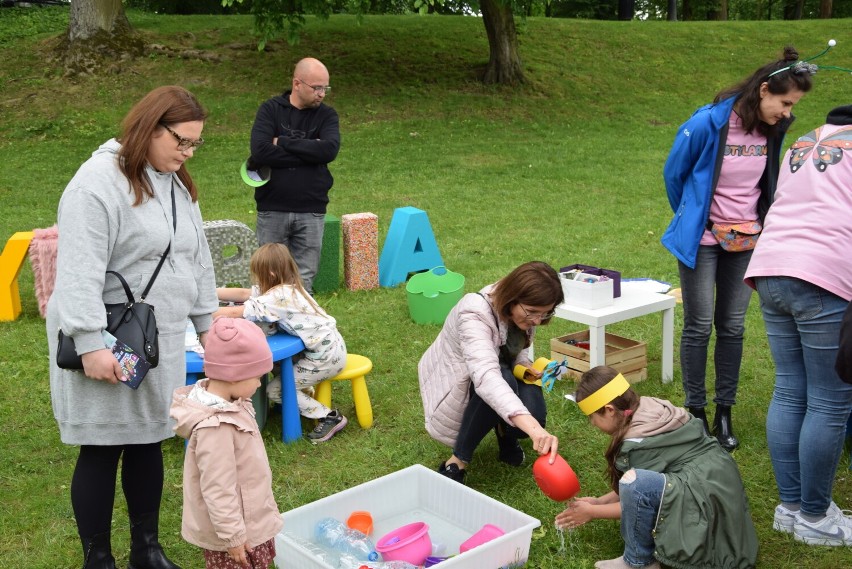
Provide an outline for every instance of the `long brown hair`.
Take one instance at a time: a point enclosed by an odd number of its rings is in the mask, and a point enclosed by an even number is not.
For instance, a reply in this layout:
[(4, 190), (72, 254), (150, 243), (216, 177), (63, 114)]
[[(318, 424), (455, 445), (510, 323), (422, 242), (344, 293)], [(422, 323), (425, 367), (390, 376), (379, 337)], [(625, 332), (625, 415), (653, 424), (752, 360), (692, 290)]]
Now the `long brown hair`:
[[(607, 462), (607, 475), (610, 482), (610, 487), (617, 493), (619, 489), (618, 484), (622, 474), (615, 466), (617, 456), (632, 421), (633, 414), (639, 406), (639, 395), (631, 387), (621, 395), (606, 403), (622, 413), (616, 414), (616, 420), (620, 422), (615, 432), (611, 434), (611, 440), (605, 454)], [(578, 403), (598, 390), (618, 375), (618, 370), (608, 366), (598, 366), (589, 370), (582, 375), (575, 391), (575, 398)], [(603, 406), (594, 413), (604, 414)], [(625, 410), (631, 410), (631, 413), (624, 414)]]
[[(161, 129), (163, 125), (172, 125), (184, 122), (207, 120), (207, 112), (201, 105), (193, 94), (182, 87), (173, 85), (155, 88), (134, 105), (122, 121), (121, 132), (118, 139), (121, 144), (119, 152), (120, 163), (119, 167), (129, 182), (131, 192), (135, 194), (134, 206), (154, 196), (153, 190), (145, 173), (151, 141), (156, 129)], [(184, 164), (183, 163), (176, 173), (181, 182), (188, 190), (193, 202), (197, 200), (198, 190)]]
[(759, 111), (761, 85), (766, 82), (770, 93), (777, 95), (782, 95), (796, 89), (806, 93), (812, 88), (812, 81), (810, 73), (806, 72), (797, 73), (790, 69), (773, 75), (771, 74), (791, 65), (798, 60), (799, 54), (793, 46), (786, 46), (781, 59), (769, 63), (759, 68), (748, 77), (739, 83), (722, 90), (716, 96), (713, 102), (718, 102), (731, 97), (738, 97), (736, 109), (741, 118), (744, 130), (749, 134), (756, 130), (762, 135), (769, 137), (776, 134), (778, 125), (770, 125), (760, 120)]
[(267, 243), (258, 248), (250, 258), (250, 270), (253, 280), (258, 286), (262, 295), (278, 285), (291, 285), (305, 297), (318, 314), (326, 315), (304, 288), (297, 264), (286, 246), (279, 243)]
[[(512, 308), (517, 304), (524, 304), (532, 306), (555, 306), (562, 303), (564, 299), (563, 291), (557, 272), (549, 265), (540, 261), (532, 261), (523, 264), (516, 268), (508, 275), (496, 283), (491, 292), (492, 303), (498, 314), (505, 319), (510, 318)], [(547, 324), (551, 319), (547, 319), (540, 323)]]

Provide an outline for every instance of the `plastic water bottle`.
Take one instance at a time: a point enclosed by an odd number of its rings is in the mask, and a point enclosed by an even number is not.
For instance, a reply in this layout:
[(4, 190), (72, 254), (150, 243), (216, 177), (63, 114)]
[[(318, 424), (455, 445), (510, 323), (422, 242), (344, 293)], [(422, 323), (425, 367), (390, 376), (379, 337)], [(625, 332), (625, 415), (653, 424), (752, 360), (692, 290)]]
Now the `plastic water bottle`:
[(364, 561), (358, 560), (347, 554), (342, 554), (337, 569), (418, 569), (418, 567), (407, 562), (399, 560), (389, 561)]
[(359, 531), (350, 528), (340, 521), (332, 518), (324, 518), (317, 523), (315, 534), (317, 543), (341, 554), (346, 554), (360, 561), (377, 561), (379, 556), (372, 541), (366, 535)]
[(339, 562), (339, 556), (337, 553), (324, 549), (312, 541), (300, 537), (288, 532), (284, 532), (285, 536), (309, 552), (314, 557), (318, 560), (323, 562), (333, 567), (337, 567)]

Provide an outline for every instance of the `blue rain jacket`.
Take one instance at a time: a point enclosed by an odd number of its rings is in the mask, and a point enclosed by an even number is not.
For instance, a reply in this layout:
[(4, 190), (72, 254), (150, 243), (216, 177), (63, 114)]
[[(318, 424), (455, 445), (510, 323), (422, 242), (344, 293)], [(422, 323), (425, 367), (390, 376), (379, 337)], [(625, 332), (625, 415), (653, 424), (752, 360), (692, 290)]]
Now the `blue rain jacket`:
[[(663, 173), (668, 199), (674, 215), (661, 240), (662, 244), (680, 261), (690, 268), (694, 268), (699, 244), (709, 217), (709, 210), (718, 181), (723, 159), (728, 130), (728, 121), (737, 97), (727, 99), (701, 107), (680, 127), (665, 165)], [(794, 118), (778, 123), (777, 136), (767, 138), (767, 166), (759, 183), (761, 190), (758, 206), (758, 212), (761, 222), (773, 200), (780, 163), (780, 152), (784, 135)]]

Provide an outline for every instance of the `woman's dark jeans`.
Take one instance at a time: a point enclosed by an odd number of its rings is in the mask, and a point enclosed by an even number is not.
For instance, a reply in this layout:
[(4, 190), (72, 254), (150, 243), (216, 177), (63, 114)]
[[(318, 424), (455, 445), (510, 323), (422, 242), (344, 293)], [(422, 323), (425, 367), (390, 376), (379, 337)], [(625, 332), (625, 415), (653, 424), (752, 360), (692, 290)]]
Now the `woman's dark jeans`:
[(731, 406), (735, 404), (742, 356), (746, 313), (753, 290), (742, 282), (753, 251), (729, 253), (717, 246), (699, 246), (694, 270), (678, 261), (681, 282), (684, 318), (680, 349), (682, 377), (685, 394), (685, 407), (703, 407), (707, 405), (706, 389), (705, 385), (708, 347), (712, 330), (715, 327), (716, 337), (714, 357), (715, 379), (715, 393), (714, 402), (718, 405)]
[[(501, 418), (476, 392), (471, 384), (469, 401), (464, 413), (454, 449), (454, 455), (465, 463), (470, 463), (475, 450), (486, 435), (499, 423), (503, 423), (504, 438), (527, 438), (526, 433), (505, 423)], [(527, 384), (516, 379), (508, 365), (501, 364), (501, 372), (503, 377), (520, 399), (532, 416), (545, 428), (546, 422), (546, 406), (541, 386)]]

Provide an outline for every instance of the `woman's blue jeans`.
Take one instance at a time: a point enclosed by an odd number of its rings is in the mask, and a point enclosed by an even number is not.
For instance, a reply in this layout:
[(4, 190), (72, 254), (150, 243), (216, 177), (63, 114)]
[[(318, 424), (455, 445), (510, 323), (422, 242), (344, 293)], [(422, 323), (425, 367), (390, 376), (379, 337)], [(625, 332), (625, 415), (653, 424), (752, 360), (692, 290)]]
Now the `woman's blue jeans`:
[(678, 262), (681, 283), (684, 319), (680, 348), (682, 378), (685, 395), (685, 407), (703, 407), (707, 406), (706, 381), (707, 353), (712, 329), (715, 325), (716, 337), (714, 364), (716, 377), (714, 402), (718, 405), (731, 406), (735, 404), (743, 349), (743, 338), (745, 330), (745, 316), (753, 290), (742, 282), (753, 251), (729, 253), (716, 246), (699, 246), (694, 270)]
[[(504, 436), (518, 439), (528, 437), (524, 432), (503, 422), (499, 414), (488, 405), (476, 392), (471, 384), (469, 401), (464, 411), (460, 428), (453, 451), (454, 455), (465, 463), (470, 463), (475, 450), (486, 435), (499, 423), (503, 423)], [(546, 405), (541, 387), (536, 385), (530, 385), (516, 379), (508, 366), (501, 362), (501, 372), (503, 377), (520, 399), (529, 412), (544, 428), (546, 424)]]
[(624, 474), (619, 482), (619, 496), (621, 508), (621, 534), (625, 544), (623, 558), (626, 563), (634, 567), (642, 567), (655, 561), (654, 554), (655, 546), (653, 534), (666, 482), (665, 475), (650, 470), (632, 469)]
[(843, 382), (834, 371), (842, 317), (849, 302), (809, 282), (789, 277), (760, 277), (755, 280), (775, 368), (775, 385), (766, 421), (767, 442), (781, 501), (792, 504), (801, 503), (802, 512), (809, 515), (823, 515), (830, 505), (835, 474), (844, 443), (847, 420), (852, 409), (852, 386)]

